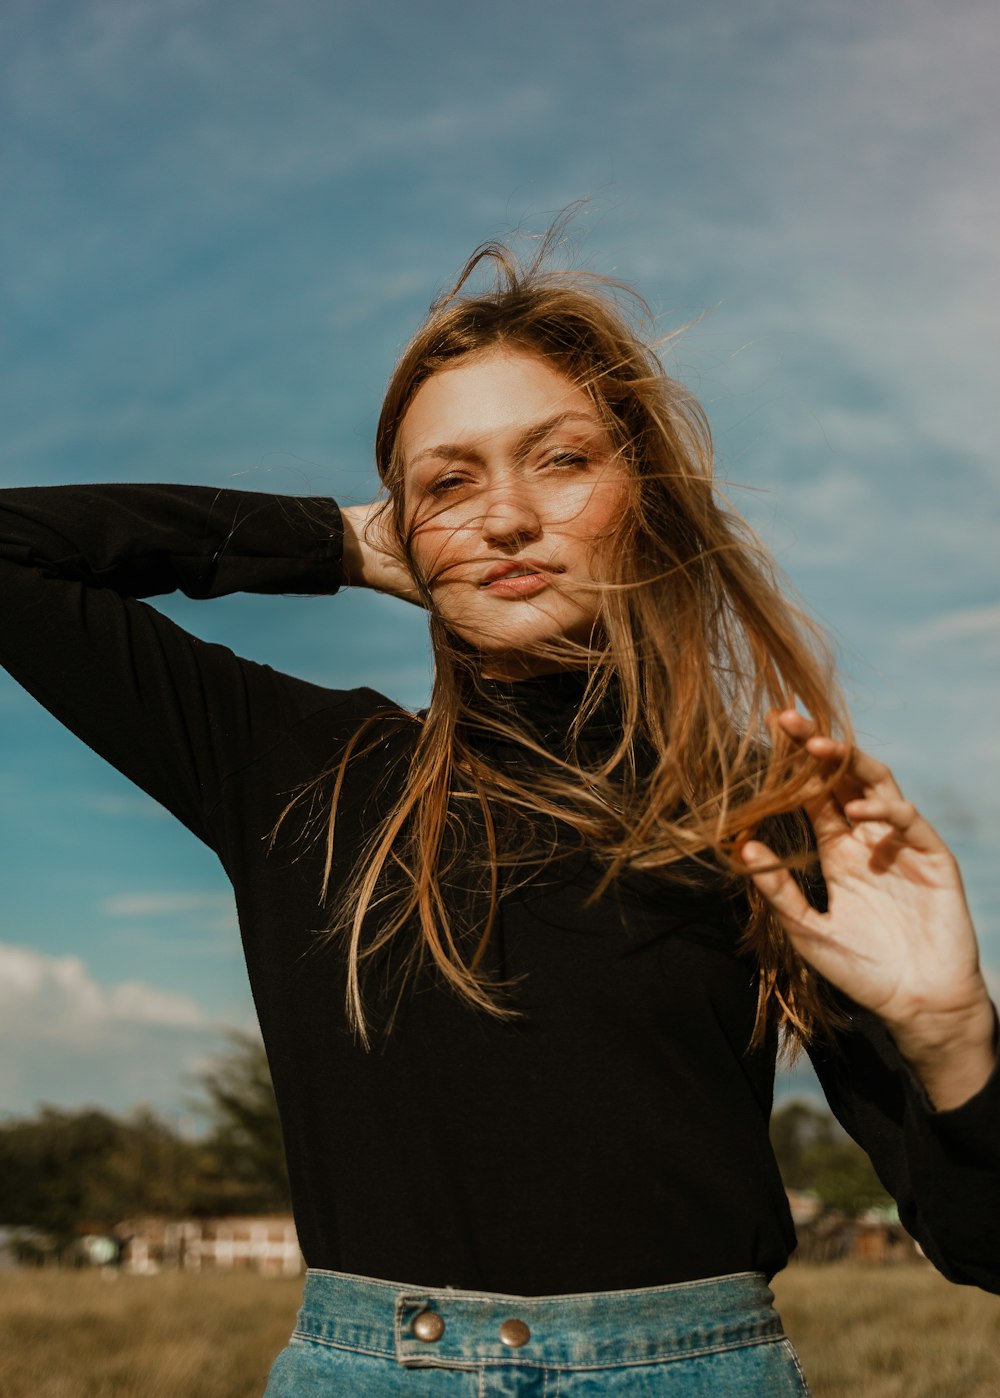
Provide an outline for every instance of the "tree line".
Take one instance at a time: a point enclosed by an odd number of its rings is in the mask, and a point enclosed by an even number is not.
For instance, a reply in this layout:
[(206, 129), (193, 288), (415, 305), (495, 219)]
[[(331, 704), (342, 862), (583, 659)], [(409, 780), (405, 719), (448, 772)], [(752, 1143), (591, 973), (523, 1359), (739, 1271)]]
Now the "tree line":
[[(40, 1230), (60, 1251), (84, 1228), (109, 1232), (124, 1219), (149, 1214), (186, 1217), (288, 1212), (290, 1200), (277, 1110), (263, 1046), (253, 1036), (233, 1034), (229, 1051), (216, 1059), (200, 1076), (200, 1096), (195, 1108), (207, 1122), (208, 1130), (197, 1140), (186, 1139), (175, 1126), (144, 1107), (121, 1118), (95, 1108), (72, 1111), (43, 1106), (34, 1116), (0, 1122), (0, 1225)], [(771, 1138), (785, 1186), (813, 1192), (825, 1207), (852, 1214), (891, 1203), (864, 1152), (841, 1131), (828, 1111), (805, 1101), (793, 1101), (779, 1108), (772, 1117)]]
[(176, 1126), (144, 1107), (122, 1117), (94, 1108), (71, 1111), (43, 1106), (32, 1116), (0, 1122), (0, 1226), (37, 1230), (51, 1240), (53, 1250), (60, 1253), (82, 1229), (109, 1233), (124, 1219), (150, 1214), (189, 1217), (288, 1212), (290, 1201), (279, 1120), (263, 1045), (251, 1036), (233, 1033), (229, 1052), (219, 1056), (199, 1077), (200, 1094), (193, 1107), (207, 1123), (207, 1131), (197, 1140), (186, 1139)]

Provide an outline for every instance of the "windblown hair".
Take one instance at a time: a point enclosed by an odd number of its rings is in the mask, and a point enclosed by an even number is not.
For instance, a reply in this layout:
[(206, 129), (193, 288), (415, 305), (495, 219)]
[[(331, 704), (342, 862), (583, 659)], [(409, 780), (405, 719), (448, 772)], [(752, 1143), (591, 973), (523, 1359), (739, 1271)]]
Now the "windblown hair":
[[(432, 698), (425, 716), (402, 719), (416, 725), (415, 746), (402, 793), (374, 831), (350, 885), (336, 896), (331, 929), (349, 942), (349, 1019), (367, 1043), (364, 964), (409, 928), (413, 961), (430, 957), (449, 986), (482, 1010), (500, 1016), (516, 1013), (482, 967), (502, 883), (543, 856), (557, 823), (572, 830), (603, 869), (598, 893), (629, 869), (687, 883), (720, 878), (748, 910), (745, 941), (760, 967), (755, 1044), (776, 1020), (794, 1047), (829, 1018), (820, 986), (793, 949), (736, 855), (741, 842), (758, 831), (791, 867), (803, 872), (810, 863), (811, 831), (800, 807), (816, 768), (766, 716), (797, 702), (828, 733), (847, 735), (847, 724), (828, 649), (814, 624), (789, 599), (768, 557), (748, 527), (719, 497), (713, 483), (711, 434), (702, 410), (687, 389), (666, 375), (657, 353), (636, 328), (652, 322), (643, 302), (618, 281), (549, 267), (548, 242), (526, 266), (502, 243), (479, 247), (404, 352), (389, 383), (376, 434), (376, 461), (387, 495), (382, 526), (415, 576), (429, 614), (435, 669)], [(435, 607), (434, 578), (422, 577), (412, 550), (414, 521), (408, 520), (399, 437), (403, 418), (421, 385), (444, 368), (492, 350), (528, 354), (547, 362), (589, 396), (628, 475), (627, 505), (600, 547), (600, 619), (588, 646), (563, 646), (562, 664), (585, 670), (587, 687), (565, 753), (549, 752), (513, 717), (483, 701), (477, 653), (449, 629)], [(386, 719), (375, 715), (356, 735), (333, 774), (333, 797), (323, 805), (329, 882), (340, 792), (353, 761), (383, 741)], [(611, 702), (621, 727), (596, 762), (585, 762), (575, 741)], [(474, 926), (463, 925), (448, 886), (457, 871), (478, 863), (481, 878)], [(486, 730), (534, 755), (528, 767), (502, 762), (476, 736)], [(494, 274), (486, 289), (470, 290), (470, 277), (484, 266)], [(475, 855), (468, 830), (475, 809)]]

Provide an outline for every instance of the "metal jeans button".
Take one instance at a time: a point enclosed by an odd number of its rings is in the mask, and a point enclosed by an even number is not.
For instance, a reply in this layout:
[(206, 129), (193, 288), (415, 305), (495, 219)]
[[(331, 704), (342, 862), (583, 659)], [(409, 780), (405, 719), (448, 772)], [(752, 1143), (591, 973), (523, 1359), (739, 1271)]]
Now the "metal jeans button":
[(530, 1338), (530, 1330), (526, 1323), (519, 1319), (512, 1318), (504, 1321), (499, 1328), (499, 1338), (504, 1345), (513, 1348), (519, 1348), (526, 1344)]
[(429, 1343), (438, 1341), (444, 1333), (445, 1323), (440, 1315), (431, 1311), (423, 1311), (415, 1317), (412, 1323), (412, 1331), (419, 1340)]

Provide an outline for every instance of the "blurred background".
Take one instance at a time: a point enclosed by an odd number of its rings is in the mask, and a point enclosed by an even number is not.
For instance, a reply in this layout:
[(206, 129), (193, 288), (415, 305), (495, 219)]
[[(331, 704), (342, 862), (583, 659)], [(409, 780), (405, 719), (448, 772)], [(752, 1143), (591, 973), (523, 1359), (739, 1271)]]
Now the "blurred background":
[[(1000, 18), (989, 0), (755, 0), (508, 1), (504, 6), (394, 0), (4, 0), (0, 52), (1, 485), (162, 479), (365, 500), (374, 490), (371, 443), (382, 392), (396, 356), (432, 300), (478, 242), (516, 230), (531, 236), (579, 199), (564, 259), (636, 283), (670, 341), (666, 366), (700, 395), (716, 432), (720, 477), (837, 643), (863, 743), (887, 762), (961, 855), (994, 989), (1000, 990), (1000, 844), (996, 432)], [(180, 1111), (185, 1081), (224, 1043), (221, 1027), (254, 1025), (228, 886), (213, 856), (0, 676), (0, 1115), (29, 1112), (39, 1102)], [(381, 597), (350, 593), (334, 600), (235, 599), (162, 605), (196, 633), (331, 687), (368, 683), (410, 706), (426, 702), (430, 669), (420, 613)], [(810, 1089), (802, 1076), (781, 1082), (780, 1094)]]

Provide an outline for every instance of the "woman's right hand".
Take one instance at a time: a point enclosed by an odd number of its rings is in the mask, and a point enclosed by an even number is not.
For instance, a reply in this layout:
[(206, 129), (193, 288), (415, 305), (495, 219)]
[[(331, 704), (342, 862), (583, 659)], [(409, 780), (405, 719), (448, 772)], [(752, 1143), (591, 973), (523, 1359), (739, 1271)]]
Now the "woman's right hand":
[(422, 599), (409, 569), (401, 559), (392, 529), (391, 508), (383, 499), (368, 504), (339, 507), (344, 527), (343, 552), (344, 581), (347, 585), (367, 587), (422, 605)]

